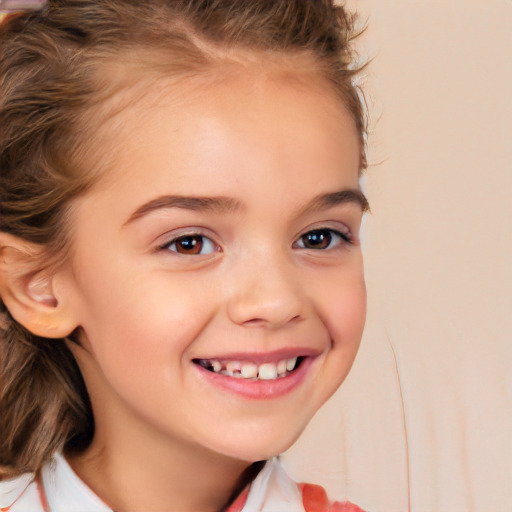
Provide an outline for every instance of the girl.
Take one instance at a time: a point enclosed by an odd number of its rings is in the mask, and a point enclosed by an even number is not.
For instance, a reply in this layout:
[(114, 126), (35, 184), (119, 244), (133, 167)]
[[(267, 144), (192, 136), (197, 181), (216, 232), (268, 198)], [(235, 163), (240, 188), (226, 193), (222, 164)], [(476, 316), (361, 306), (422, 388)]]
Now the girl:
[(358, 231), (367, 202), (358, 185), (365, 164), (363, 108), (353, 82), (352, 17), (328, 0), (53, 0), (44, 11), (7, 16), (2, 25), (0, 296), (2, 300), (1, 363), (0, 508), (11, 511), (276, 511), (360, 510), (349, 503), (329, 503), (320, 487), (293, 484), (274, 457), (295, 441), (313, 415), (345, 379), (357, 352), (365, 317), (365, 289)]

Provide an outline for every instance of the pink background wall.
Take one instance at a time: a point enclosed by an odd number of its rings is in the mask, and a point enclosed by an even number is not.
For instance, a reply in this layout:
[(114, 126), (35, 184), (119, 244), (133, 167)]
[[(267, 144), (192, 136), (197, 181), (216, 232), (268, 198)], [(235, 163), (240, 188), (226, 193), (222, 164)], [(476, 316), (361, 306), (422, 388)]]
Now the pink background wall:
[(361, 54), (375, 58), (364, 74), (373, 124), (370, 136), (370, 164), (363, 185), (374, 211), (365, 221), (364, 234), (369, 300), (368, 325), (356, 364), (342, 389), (319, 414), (298, 444), (284, 457), (292, 473), (300, 479), (324, 483), (333, 497), (350, 499), (372, 512), (398, 512), (408, 510), (408, 501), (413, 512), (512, 512), (512, 0), (353, 0), (348, 3), (368, 19), (369, 28), (359, 43)]

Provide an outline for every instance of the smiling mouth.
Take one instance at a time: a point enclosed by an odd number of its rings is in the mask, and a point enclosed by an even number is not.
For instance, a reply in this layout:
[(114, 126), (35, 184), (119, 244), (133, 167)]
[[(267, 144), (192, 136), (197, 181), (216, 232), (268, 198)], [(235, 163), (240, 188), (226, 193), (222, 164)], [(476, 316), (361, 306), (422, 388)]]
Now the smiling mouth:
[(242, 379), (255, 381), (262, 380), (276, 380), (284, 378), (296, 371), (306, 357), (299, 356), (280, 360), (275, 362), (268, 362), (257, 364), (253, 362), (246, 361), (207, 359), (193, 359), (194, 363), (211, 372), (231, 377)]

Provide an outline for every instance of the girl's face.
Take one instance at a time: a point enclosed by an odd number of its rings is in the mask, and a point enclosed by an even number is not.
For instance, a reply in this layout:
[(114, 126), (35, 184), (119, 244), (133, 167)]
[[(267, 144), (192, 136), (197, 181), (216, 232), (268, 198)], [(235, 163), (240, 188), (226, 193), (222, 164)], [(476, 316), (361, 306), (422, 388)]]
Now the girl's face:
[(72, 347), (83, 372), (93, 402), (97, 437), (157, 434), (171, 444), (209, 450), (245, 461), (260, 460), (281, 452), (295, 440), (318, 409), (342, 383), (352, 364), (361, 338), (365, 316), (365, 289), (359, 231), (365, 202), (358, 184), (359, 156), (358, 138), (352, 119), (334, 94), (319, 84), (299, 85), (290, 81), (234, 77), (207, 87), (173, 86), (169, 95), (149, 91), (144, 102), (125, 109), (105, 125), (105, 144), (114, 163), (99, 183), (73, 206), (74, 248), (67, 274), (70, 303), (82, 331), (81, 348)]

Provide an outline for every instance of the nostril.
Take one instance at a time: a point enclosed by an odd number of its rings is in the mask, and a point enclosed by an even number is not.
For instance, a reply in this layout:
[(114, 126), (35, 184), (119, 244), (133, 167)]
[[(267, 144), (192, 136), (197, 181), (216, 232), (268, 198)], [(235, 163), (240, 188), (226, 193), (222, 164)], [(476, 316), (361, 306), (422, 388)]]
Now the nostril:
[(264, 319), (260, 318), (253, 318), (255, 319), (250, 319), (243, 322), (243, 324), (250, 327), (251, 326), (257, 327), (258, 326), (264, 325), (266, 322)]
[(301, 316), (296, 314), (295, 316), (288, 318), (283, 318), (282, 321), (273, 321), (272, 319), (258, 318), (249, 319), (243, 322), (243, 325), (250, 327), (257, 327), (273, 325), (283, 325), (300, 320)]

